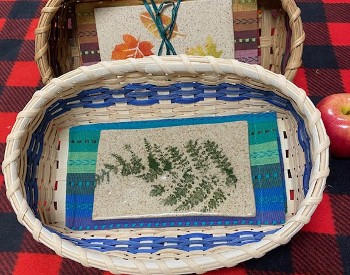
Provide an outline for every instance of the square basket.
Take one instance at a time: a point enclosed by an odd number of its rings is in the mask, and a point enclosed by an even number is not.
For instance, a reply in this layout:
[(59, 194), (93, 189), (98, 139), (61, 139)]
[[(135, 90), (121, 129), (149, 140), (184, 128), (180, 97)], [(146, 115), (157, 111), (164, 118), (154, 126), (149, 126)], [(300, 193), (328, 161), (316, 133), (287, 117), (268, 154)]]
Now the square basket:
[[(254, 64), (259, 64), (265, 68), (276, 73), (284, 74), (288, 80), (293, 80), (297, 70), (300, 66), (305, 36), (300, 15), (302, 13), (293, 0), (255, 0), (242, 3), (237, 0), (233, 0), (233, 6), (250, 4), (257, 7), (256, 17), (246, 18), (248, 12), (238, 12), (233, 10), (235, 40), (235, 47), (260, 52), (257, 56), (258, 60), (235, 56), (238, 61)], [(93, 8), (116, 6), (143, 5), (143, 0), (125, 1), (121, 0), (113, 1), (93, 1), (89, 0), (79, 1), (49, 0), (42, 11), (35, 34), (35, 59), (39, 68), (43, 83), (47, 83), (52, 77), (57, 77), (82, 65), (82, 57), (85, 51), (78, 42), (84, 32), (88, 32), (88, 36), (96, 35), (96, 26), (90, 26), (94, 20)], [(92, 15), (88, 18), (89, 26), (83, 31), (78, 30), (78, 23), (77, 6), (84, 4), (91, 5), (91, 9), (81, 11)], [(250, 23), (255, 26), (252, 30), (248, 27)], [(243, 36), (238, 35), (243, 30)], [(88, 44), (87, 49), (92, 48)], [(94, 52), (99, 51), (94, 48)], [(155, 1), (159, 3), (163, 1)]]
[[(81, 67), (51, 81), (42, 89), (36, 92), (23, 111), (19, 113), (11, 133), (8, 137), (3, 166), (8, 197), (19, 220), (33, 235), (34, 239), (44, 244), (61, 256), (69, 258), (88, 266), (96, 267), (113, 273), (142, 274), (178, 274), (201, 273), (223, 267), (230, 267), (248, 259), (261, 257), (269, 251), (287, 242), (308, 222), (322, 198), (326, 178), (329, 174), (328, 161), (329, 138), (326, 134), (320, 114), (303, 91), (280, 75), (271, 72), (258, 65), (248, 65), (234, 60), (216, 59), (212, 57), (191, 57), (182, 55), (167, 57), (152, 56), (148, 58), (99, 63), (88, 67)], [(230, 115), (266, 114), (276, 112), (283, 166), (286, 200), (285, 222), (279, 223), (262, 224), (249, 222), (206, 224), (198, 226), (182, 226), (172, 224), (164, 227), (153, 226), (149, 227), (119, 226), (85, 228), (73, 230), (65, 225), (65, 214), (67, 162), (66, 148), (68, 143), (67, 130), (74, 126), (125, 122), (146, 123), (155, 119), (162, 121), (175, 121), (179, 118), (213, 118)]]

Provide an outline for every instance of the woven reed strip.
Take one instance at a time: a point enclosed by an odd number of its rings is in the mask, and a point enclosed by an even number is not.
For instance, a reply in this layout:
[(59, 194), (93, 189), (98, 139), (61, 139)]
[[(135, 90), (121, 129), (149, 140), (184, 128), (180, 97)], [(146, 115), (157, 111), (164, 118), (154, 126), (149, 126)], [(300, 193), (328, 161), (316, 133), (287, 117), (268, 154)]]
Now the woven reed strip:
[[(296, 213), (301, 201), (304, 199), (304, 192), (303, 179), (305, 164), (305, 158), (303, 150), (300, 146), (297, 133), (298, 129), (298, 125), (295, 119), (290, 116), (285, 123), (286, 125), (287, 139), (289, 151), (289, 157), (291, 160), (285, 162), (285, 173), (289, 169), (292, 177), (291, 179), (295, 184), (287, 184), (289, 179), (287, 172), (285, 175), (287, 191), (287, 201), (290, 205), (287, 206), (286, 221), (293, 216), (290, 216)], [(294, 199), (291, 203), (289, 193), (291, 189), (294, 193)], [(283, 151), (283, 157), (286, 157), (284, 153)], [(290, 164), (288, 168), (286, 164)], [(294, 161), (297, 159), (299, 161)], [(283, 138), (283, 136), (280, 137)]]
[(55, 122), (51, 122), (46, 131), (44, 138), (44, 145), (41, 158), (37, 172), (37, 181), (39, 190), (38, 205), (38, 212), (42, 218), (42, 222), (46, 224), (51, 224), (56, 221), (52, 218), (52, 214), (55, 210), (53, 198), (54, 188), (56, 181), (56, 174), (58, 162), (57, 161), (58, 128), (50, 126)]
[(287, 36), (285, 22), (285, 17), (280, 14), (279, 13), (276, 19), (276, 25), (274, 34), (273, 38), (272, 49), (273, 53), (271, 56), (272, 61), (271, 62), (271, 68), (270, 70), (277, 73), (282, 73), (282, 59), (287, 47), (286, 42)]
[[(69, 39), (66, 29), (68, 29), (68, 18), (64, 18), (68, 13), (63, 12), (60, 18), (60, 22), (56, 26), (52, 26), (53, 19), (60, 8), (67, 9), (72, 4), (74, 9), (74, 1), (54, 0), (49, 0), (46, 5), (42, 10), (35, 36), (35, 57), (42, 79), (43, 83), (46, 83), (55, 76), (52, 67), (59, 64), (51, 64), (50, 56), (56, 55), (61, 64), (63, 72), (64, 73), (76, 68), (80, 61), (80, 57), (76, 56), (78, 51), (76, 43), (76, 38)], [(286, 34), (286, 30), (283, 26), (284, 21), (282, 14), (284, 14), (283, 10), (277, 19), (272, 18), (271, 5), (262, 0), (259, 7), (264, 9), (262, 16), (262, 23), (261, 28), (262, 36), (260, 40), (261, 46), (261, 65), (265, 68), (270, 69), (277, 73), (281, 72), (281, 64), (282, 56), (285, 51), (286, 44), (285, 40)], [(280, 0), (284, 11), (288, 14), (290, 27), (292, 31), (290, 55), (285, 71), (286, 79), (293, 80), (297, 70), (300, 66), (305, 36), (300, 15), (300, 10), (296, 5), (294, 0)], [(57, 53), (50, 52), (50, 47), (49, 43), (50, 33), (58, 28), (60, 29), (59, 33), (60, 37), (55, 42), (55, 47), (57, 44)], [(134, 0), (128, 1), (118, 0), (113, 3), (120, 5), (125, 5), (142, 4), (141, 0)], [(274, 36), (271, 38), (271, 29), (277, 26)], [(76, 36), (76, 26), (73, 24), (73, 36)], [(66, 49), (69, 43), (73, 43), (73, 49)], [(104, 2), (100, 2), (102, 6)]]
[[(113, 239), (114, 237), (109, 235), (112, 234), (118, 237), (118, 239), (123, 240), (128, 240), (131, 238), (135, 238), (143, 236), (164, 237), (174, 237), (191, 233), (195, 232), (198, 233), (202, 233), (211, 234), (216, 237), (223, 236), (230, 233), (241, 230), (253, 230), (261, 232), (264, 232), (280, 228), (280, 225), (267, 225), (263, 227), (257, 227), (253, 229), (251, 225), (227, 226), (201, 227), (180, 227), (158, 228), (126, 228), (106, 230), (75, 231), (68, 228), (63, 225), (59, 224), (53, 224), (49, 226), (49, 227), (58, 231), (67, 236), (74, 238), (80, 239), (84, 234), (84, 238), (91, 238), (89, 239), (100, 238)], [(159, 251), (159, 253), (167, 253), (166, 249), (163, 251)], [(181, 254), (183, 252), (179, 251), (177, 252)]]
[(281, 1), (283, 9), (287, 12), (289, 19), (289, 24), (292, 31), (290, 51), (291, 53), (287, 65), (285, 69), (285, 77), (290, 80), (294, 79), (297, 69), (301, 66), (302, 62), (303, 44), (305, 40), (305, 33), (303, 29), (301, 17), (301, 10), (297, 6), (295, 2), (289, 0), (287, 1)]
[[(71, 72), (50, 83), (42, 90), (36, 93), (30, 102), (24, 109), (16, 122), (8, 139), (3, 166), (4, 175), (10, 201), (21, 223), (32, 233), (34, 238), (43, 243), (60, 255), (91, 266), (114, 272), (135, 274), (143, 272), (147, 274), (180, 274), (207, 271), (226, 266), (232, 266), (242, 261), (261, 256), (272, 249), (289, 241), (291, 237), (299, 231), (303, 225), (309, 221), (318, 204), (321, 200), (326, 178), (329, 172), (328, 163), (328, 152), (329, 140), (327, 136), (319, 113), (311, 102), (306, 96), (304, 91), (298, 88), (283, 77), (274, 74), (259, 67), (240, 63), (234, 60), (228, 60), (181, 56), (177, 56), (160, 58), (154, 57), (137, 60), (129, 60), (113, 63), (101, 63), (84, 70), (79, 69)], [(240, 83), (259, 85), (260, 82), (277, 88), (294, 102), (300, 113), (304, 115), (308, 129), (312, 137), (312, 154), (313, 166), (309, 192), (301, 204), (295, 216), (287, 221), (283, 228), (279, 230), (274, 234), (268, 235), (260, 242), (236, 248), (220, 247), (213, 250), (204, 252), (196, 258), (189, 261), (185, 260), (188, 253), (183, 253), (177, 260), (165, 259), (160, 261), (135, 259), (131, 260), (126, 260), (121, 257), (114, 257), (93, 251), (80, 248), (67, 241), (59, 239), (56, 234), (49, 232), (34, 216), (25, 200), (21, 191), (17, 166), (20, 153), (18, 146), (25, 137), (25, 130), (43, 105), (56, 97), (57, 93), (75, 87), (83, 87), (86, 80), (94, 76), (94, 81), (118, 75), (125, 75), (135, 71), (146, 79), (150, 73), (168, 78), (179, 75), (208, 72), (207, 76), (212, 76), (212, 80), (219, 75), (228, 75), (224, 79), (238, 79)], [(126, 79), (136, 82), (133, 78)]]
[[(273, 43), (273, 38), (271, 35), (271, 29), (276, 26), (271, 25), (274, 23), (271, 10), (263, 10), (262, 12), (261, 19), (259, 23), (261, 31), (260, 43), (261, 53), (261, 65), (265, 68), (269, 69), (272, 61), (271, 58), (271, 47)], [(277, 72), (275, 73), (279, 73), (281, 72)]]

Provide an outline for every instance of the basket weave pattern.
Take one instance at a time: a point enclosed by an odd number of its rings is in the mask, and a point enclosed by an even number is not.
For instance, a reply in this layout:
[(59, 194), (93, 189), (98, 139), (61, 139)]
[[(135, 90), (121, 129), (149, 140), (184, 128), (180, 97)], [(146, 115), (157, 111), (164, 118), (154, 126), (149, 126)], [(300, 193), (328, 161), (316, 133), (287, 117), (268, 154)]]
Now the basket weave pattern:
[[(305, 92), (286, 80), (283, 76), (274, 74), (258, 66), (247, 65), (234, 60), (223, 60), (211, 58), (188, 57), (183, 55), (174, 57), (133, 59), (117, 62), (104, 62), (88, 67), (82, 67), (50, 82), (45, 88), (35, 93), (32, 99), (19, 115), (11, 133), (8, 137), (3, 168), (7, 190), (7, 195), (21, 223), (27, 227), (35, 239), (43, 243), (52, 249), (59, 255), (81, 262), (84, 266), (93, 266), (116, 273), (147, 274), (169, 274), (200, 273), (225, 266), (229, 267), (246, 260), (260, 257), (272, 249), (289, 241), (309, 219), (321, 200), (326, 178), (328, 174), (328, 151), (329, 141), (320, 118), (320, 114), (306, 96)], [(142, 106), (115, 103), (104, 106), (91, 106), (91, 109), (80, 106), (68, 110), (65, 115), (58, 114), (56, 118), (47, 123), (43, 142), (41, 159), (38, 166), (33, 166), (38, 173), (39, 194), (37, 200), (51, 202), (55, 195), (52, 186), (58, 177), (62, 177), (57, 168), (57, 143), (60, 129), (74, 125), (98, 122), (161, 118), (232, 114), (236, 110), (240, 113), (269, 110), (276, 110), (280, 117), (294, 110), (281, 111), (273, 95), (290, 100), (292, 106), (297, 112), (297, 116), (304, 120), (307, 133), (310, 137), (311, 157), (303, 153), (303, 144), (298, 142), (287, 144), (296, 159), (289, 168), (296, 174), (292, 184), (306, 193), (305, 199), (302, 191), (296, 196), (300, 199), (295, 205), (294, 215), (289, 216), (284, 226), (263, 226), (259, 227), (245, 226), (227, 226), (207, 228), (129, 229), (104, 230), (87, 232), (74, 232), (58, 224), (54, 225), (55, 219), (44, 210), (49, 206), (38, 204), (38, 210), (41, 221), (37, 219), (33, 210), (36, 198), (32, 193), (32, 187), (24, 184), (27, 175), (28, 155), (27, 151), (36, 131), (40, 128), (50, 107), (59, 100), (72, 99), (81, 91), (102, 87), (117, 90), (129, 83), (148, 83), (164, 87), (179, 82), (197, 82), (209, 85), (218, 85), (223, 83), (238, 84), (257, 89), (266, 91), (265, 104), (253, 99), (246, 102), (244, 98), (234, 101), (226, 101), (214, 98), (186, 104), (175, 104), (165, 100), (162, 104)], [(193, 232), (202, 233), (202, 240), (224, 236), (227, 242), (233, 242), (235, 232), (238, 228), (240, 232), (249, 231), (254, 233), (255, 242), (247, 244), (242, 243), (238, 246), (224, 245), (196, 251), (163, 248), (155, 254), (136, 254), (131, 251), (112, 251), (107, 253), (83, 248), (81, 239), (128, 239), (137, 242), (139, 236), (148, 236), (159, 237), (154, 247), (179, 236), (188, 236), (188, 246), (192, 244)], [(297, 137), (300, 121), (290, 119), (289, 135), (293, 140), (304, 140)], [(310, 162), (312, 167), (309, 180), (303, 182), (303, 175), (308, 174), (301, 167)], [(92, 99), (88, 104), (99, 104)]]

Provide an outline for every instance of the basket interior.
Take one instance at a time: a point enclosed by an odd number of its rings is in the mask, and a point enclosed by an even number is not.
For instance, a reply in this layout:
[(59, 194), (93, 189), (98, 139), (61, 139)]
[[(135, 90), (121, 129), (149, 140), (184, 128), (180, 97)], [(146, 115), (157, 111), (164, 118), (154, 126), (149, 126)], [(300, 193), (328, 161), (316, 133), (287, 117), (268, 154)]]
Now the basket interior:
[[(257, 5), (256, 18), (243, 18), (249, 13), (234, 11), (234, 18), (235, 45), (236, 51), (235, 58), (240, 61), (253, 64), (260, 64), (265, 68), (277, 73), (285, 74), (290, 53), (291, 43), (291, 30), (288, 24), (288, 15), (282, 8), (281, 1), (270, 1), (258, 0)], [(98, 44), (94, 39), (96, 45), (91, 48), (92, 42), (85, 44), (79, 42), (79, 37), (82, 37), (88, 27), (89, 36), (96, 36), (97, 41), (95, 20), (92, 9), (99, 7), (138, 5), (143, 5), (143, 1), (134, 0), (132, 1), (64, 1), (55, 13), (51, 21), (51, 27), (49, 39), (49, 59), (48, 61), (52, 68), (54, 76), (59, 76), (76, 68), (84, 64), (83, 60), (94, 59), (93, 63), (99, 61)], [(91, 14), (88, 20), (89, 24), (83, 30), (79, 30), (77, 14)], [(243, 50), (256, 52), (256, 58), (247, 57), (238, 53)], [(247, 31), (238, 23), (242, 20), (247, 20), (251, 26)], [(84, 56), (86, 52), (90, 52), (88, 59)], [(46, 76), (44, 76), (44, 82), (46, 82)], [(252, 5), (256, 4), (253, 0)]]
[[(23, 191), (26, 195), (28, 204), (47, 228), (57, 233), (63, 238), (83, 247), (105, 252), (138, 254), (142, 252), (151, 253), (153, 258), (161, 257), (163, 248), (173, 248), (179, 251), (207, 250), (219, 246), (240, 246), (244, 244), (258, 242), (265, 236), (273, 233), (284, 225), (282, 224), (257, 225), (245, 224), (220, 224), (216, 226), (148, 228), (148, 229), (124, 227), (107, 228), (102, 225), (89, 229), (72, 230), (65, 225), (65, 215), (66, 179), (69, 137), (67, 132), (70, 127), (95, 123), (135, 121), (158, 119), (166, 119), (245, 114), (258, 113), (273, 111), (277, 113), (278, 128), (283, 159), (284, 174), (287, 203), (285, 216), (286, 222), (296, 214), (308, 190), (311, 167), (310, 139), (303, 120), (296, 106), (280, 94), (278, 90), (263, 86), (237, 84), (234, 79), (225, 78), (221, 83), (207, 76), (206, 80), (194, 83), (190, 77), (179, 77), (180, 81), (168, 80), (164, 82), (161, 89), (151, 80), (139, 83), (135, 80), (132, 85), (147, 85), (154, 93), (146, 97), (137, 95), (127, 89), (120, 95), (125, 85), (121, 79), (107, 80), (97, 86), (93, 81), (78, 89), (71, 89), (57, 97), (54, 101), (48, 102), (30, 126), (28, 138), (22, 143), (23, 153), (19, 165), (23, 182)], [(177, 92), (185, 88), (187, 97), (192, 91), (190, 99), (179, 92), (173, 99), (159, 99), (159, 96), (164, 95), (164, 87), (169, 87), (177, 82)], [(205, 96), (209, 85), (211, 96)], [(169, 90), (168, 95), (174, 94), (174, 90)], [(202, 93), (198, 93), (198, 89), (202, 89)], [(116, 100), (115, 94), (119, 94)]]

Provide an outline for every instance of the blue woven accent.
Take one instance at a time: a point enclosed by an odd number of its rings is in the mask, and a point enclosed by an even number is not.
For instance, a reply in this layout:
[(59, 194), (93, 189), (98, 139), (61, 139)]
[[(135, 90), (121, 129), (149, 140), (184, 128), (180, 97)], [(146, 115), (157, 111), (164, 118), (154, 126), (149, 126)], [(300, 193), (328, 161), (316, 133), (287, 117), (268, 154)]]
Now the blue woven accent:
[(267, 235), (275, 233), (278, 230), (271, 230), (266, 232), (254, 231), (244, 231), (225, 234), (225, 236), (215, 237), (211, 234), (201, 233), (191, 233), (179, 236), (175, 238), (173, 237), (151, 237), (151, 236), (136, 238), (131, 238), (128, 240), (121, 240), (115, 239), (111, 240), (107, 239), (77, 239), (68, 237), (59, 232), (49, 228), (49, 230), (58, 234), (61, 238), (69, 241), (81, 247), (96, 250), (101, 252), (116, 251), (123, 251), (135, 254), (142, 253), (146, 253), (150, 254), (159, 252), (159, 251), (167, 248), (176, 249), (189, 252), (192, 251), (203, 251), (220, 246), (239, 246), (260, 241)]
[[(118, 90), (111, 90), (104, 88), (100, 88), (83, 91), (73, 98), (61, 99), (48, 108), (43, 119), (33, 134), (27, 153), (27, 171), (25, 181), (25, 186), (27, 201), (29, 205), (38, 218), (37, 212), (38, 190), (36, 179), (36, 170), (42, 153), (43, 145), (43, 139), (46, 128), (51, 120), (72, 109), (80, 107), (87, 108), (100, 108), (120, 103), (126, 103), (131, 105), (148, 104), (156, 104), (164, 97), (164, 99), (171, 99), (172, 102), (187, 103), (192, 101), (197, 102), (204, 99), (204, 94), (208, 93), (208, 84), (192, 83), (179, 83), (170, 85), (167, 87), (159, 87), (149, 84), (130, 84)], [(312, 165), (310, 147), (310, 139), (306, 130), (304, 122), (292, 105), (288, 100), (273, 93), (252, 88), (239, 84), (235, 85), (223, 83), (218, 85), (210, 86), (210, 97), (215, 95), (211, 93), (217, 93), (216, 99), (226, 101), (237, 101), (253, 99), (260, 99), (282, 108), (291, 112), (298, 124), (298, 136), (299, 142), (304, 151), (306, 162), (303, 180), (303, 185), (305, 194), (307, 193)], [(95, 240), (76, 240), (60, 234), (63, 239), (67, 239), (80, 246), (101, 251), (110, 251), (105, 248), (109, 243), (108, 239), (96, 245)], [(148, 94), (146, 103), (144, 93), (142, 99), (135, 98), (135, 91), (139, 91), (156, 92)], [(256, 242), (266, 235), (274, 233), (274, 231), (263, 233), (253, 236), (251, 241)], [(191, 96), (194, 99), (184, 97), (180, 91), (185, 91), (188, 90), (195, 90)], [(200, 251), (224, 244), (217, 244), (214, 242), (205, 247), (201, 247)], [(193, 250), (191, 246), (180, 247), (179, 245), (178, 249), (186, 249)], [(240, 245), (240, 243), (235, 242), (231, 242), (227, 245)], [(113, 95), (123, 95), (123, 98), (114, 98)], [(140, 252), (137, 248), (129, 250), (136, 253)], [(165, 249), (164, 243), (157, 249)], [(113, 250), (117, 250), (120, 248), (108, 246)], [(103, 103), (96, 103), (97, 99), (99, 101), (103, 100)], [(169, 95), (163, 95), (168, 91)], [(198, 90), (202, 92), (197, 93)]]

